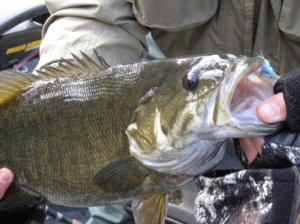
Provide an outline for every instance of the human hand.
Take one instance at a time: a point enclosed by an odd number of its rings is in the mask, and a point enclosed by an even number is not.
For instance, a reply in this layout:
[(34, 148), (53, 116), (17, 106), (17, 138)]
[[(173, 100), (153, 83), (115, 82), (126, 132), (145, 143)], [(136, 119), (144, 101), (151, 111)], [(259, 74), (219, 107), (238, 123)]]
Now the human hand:
[[(284, 121), (286, 120), (287, 114), (285, 102), (284, 98), (282, 93), (277, 93), (279, 94), (276, 94), (259, 104), (256, 111), (258, 118), (262, 121), (266, 123), (272, 123)], [(265, 138), (261, 137), (257, 137), (255, 138), (241, 138), (240, 141), (240, 145), (249, 163), (250, 163), (254, 160), (258, 153), (261, 154), (262, 150), (262, 144)]]
[[(31, 207), (18, 207), (5, 210), (0, 210), (0, 223), (44, 223), (44, 222), (46, 218), (45, 205), (46, 204), (42, 203)], [(2, 199), (5, 194), (6, 191), (13, 181), (14, 177), (13, 173), (10, 169), (6, 168), (1, 168), (0, 171), (0, 199)]]
[[(257, 114), (258, 118), (264, 122), (268, 123), (272, 123), (276, 122), (285, 121), (289, 130), (293, 132), (288, 139), (292, 138), (291, 136), (299, 135), (300, 131), (300, 67), (283, 75), (277, 82), (274, 87), (274, 91), (275, 95), (262, 102), (257, 108)], [(240, 139), (240, 145), (249, 163), (253, 161), (257, 155), (262, 153), (262, 144), (266, 139), (262, 137), (260, 138), (250, 138)], [(282, 134), (278, 132), (278, 139), (281, 137), (286, 135), (287, 133), (283, 131)], [(294, 148), (296, 146), (293, 144)]]
[(0, 200), (3, 197), (6, 191), (12, 182), (14, 178), (14, 175), (12, 171), (7, 168), (1, 168), (0, 171)]

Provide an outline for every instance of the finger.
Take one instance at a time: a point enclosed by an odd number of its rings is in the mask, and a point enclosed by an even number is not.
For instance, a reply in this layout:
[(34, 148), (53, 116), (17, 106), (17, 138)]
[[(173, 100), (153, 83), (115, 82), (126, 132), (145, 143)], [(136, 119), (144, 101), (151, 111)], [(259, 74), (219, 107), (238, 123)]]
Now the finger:
[(287, 120), (286, 119), (286, 107), (282, 92), (277, 94), (272, 96), (258, 105), (257, 110), (256, 110), (258, 118), (262, 121), (268, 123), (273, 123), (283, 121)]
[(258, 153), (261, 154), (262, 150), (262, 144), (264, 140), (263, 137), (258, 137), (254, 138), (242, 138), (238, 141), (240, 141), (240, 145), (249, 163), (251, 163), (256, 157)]
[(8, 188), (12, 182), (14, 177), (14, 174), (9, 169), (5, 168), (1, 168), (0, 171), (0, 199), (4, 196), (5, 192)]

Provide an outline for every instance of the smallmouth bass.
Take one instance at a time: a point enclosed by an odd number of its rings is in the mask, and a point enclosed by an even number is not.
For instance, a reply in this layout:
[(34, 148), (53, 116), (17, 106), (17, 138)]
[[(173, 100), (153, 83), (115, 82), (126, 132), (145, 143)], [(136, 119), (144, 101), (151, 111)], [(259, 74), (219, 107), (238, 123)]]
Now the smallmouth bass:
[[(231, 138), (259, 136), (273, 133), (279, 128), (279, 124), (265, 124), (259, 121), (255, 112), (256, 105), (273, 94), (273, 86), (278, 78), (266, 60), (260, 57), (251, 58), (228, 55), (220, 56), (216, 55), (177, 59), (167, 59), (156, 61), (109, 67), (101, 57), (96, 60), (92, 60), (82, 52), (82, 58), (75, 56), (73, 61), (61, 60), (58, 67), (45, 66), (39, 75), (24, 75), (8, 72), (0, 72), (0, 166), (12, 169), (16, 177), (14, 183), (0, 202), (0, 208), (7, 208), (32, 205), (47, 200), (59, 204), (73, 206), (93, 206), (130, 200), (134, 200), (133, 206), (135, 218), (138, 223), (162, 223), (166, 212), (167, 196), (198, 175), (214, 168), (222, 159), (226, 145), (224, 140)], [(154, 204), (154, 209), (150, 211), (149, 204)]]

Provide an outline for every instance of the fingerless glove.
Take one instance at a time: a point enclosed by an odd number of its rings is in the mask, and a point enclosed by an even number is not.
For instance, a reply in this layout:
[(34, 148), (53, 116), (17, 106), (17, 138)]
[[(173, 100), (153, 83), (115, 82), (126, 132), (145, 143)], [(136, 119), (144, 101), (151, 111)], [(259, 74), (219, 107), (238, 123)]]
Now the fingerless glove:
[(275, 94), (281, 92), (283, 93), (286, 105), (287, 113), (287, 120), (286, 122), (289, 128), (290, 129), (294, 131), (299, 132), (300, 130), (300, 68), (297, 69), (283, 75), (277, 82), (274, 87), (274, 92)]

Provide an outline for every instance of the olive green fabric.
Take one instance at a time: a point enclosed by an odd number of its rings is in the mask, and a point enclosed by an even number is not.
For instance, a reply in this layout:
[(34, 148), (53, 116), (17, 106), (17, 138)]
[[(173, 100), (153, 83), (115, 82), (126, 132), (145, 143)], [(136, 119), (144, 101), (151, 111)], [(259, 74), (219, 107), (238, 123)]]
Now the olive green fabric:
[(70, 52), (75, 53), (80, 50), (86, 51), (95, 47), (111, 65), (131, 63), (139, 60), (147, 54), (145, 35), (150, 31), (154, 39), (164, 54), (168, 57), (187, 55), (224, 53), (241, 54), (249, 56), (260, 54), (269, 59), (280, 74), (300, 66), (300, 27), (298, 23), (300, 14), (295, 11), (300, 8), (300, 0), (255, 0), (247, 1), (225, 0), (191, 0), (187, 1), (183, 0), (96, 0), (72, 1), (46, 0), (48, 8), (52, 15), (44, 27), (44, 39), (41, 49), (41, 60), (39, 65), (56, 60), (62, 57), (68, 57)]

